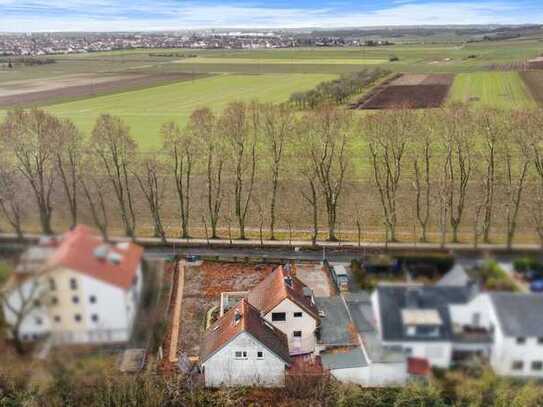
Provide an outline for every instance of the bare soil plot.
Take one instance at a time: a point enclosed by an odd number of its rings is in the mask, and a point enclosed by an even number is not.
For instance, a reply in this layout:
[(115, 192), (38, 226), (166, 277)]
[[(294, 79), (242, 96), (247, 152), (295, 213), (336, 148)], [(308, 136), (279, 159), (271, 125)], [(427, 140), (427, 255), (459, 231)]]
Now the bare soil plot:
[(441, 106), (447, 97), (455, 75), (443, 74), (437, 75), (403, 75), (398, 78), (393, 80), (382, 88), (378, 89), (359, 104), (357, 108), (366, 109), (387, 109), (400, 107), (416, 109), (417, 108), (433, 108)]
[(201, 342), (205, 332), (205, 321), (207, 312), (214, 306), (219, 306), (220, 293), (226, 291), (243, 291), (251, 289), (266, 277), (274, 267), (270, 265), (263, 265), (232, 263), (209, 262), (205, 261), (200, 267), (186, 267), (181, 320), (180, 350), (188, 353), (189, 356), (198, 356)]
[(333, 295), (333, 290), (329, 275), (321, 265), (320, 263), (296, 263), (296, 276), (307, 286), (312, 289), (315, 297), (327, 297)]
[[(160, 84), (195, 79), (195, 75), (183, 73), (175, 74), (135, 74), (109, 75), (87, 74), (71, 75), (55, 78), (5, 82), (0, 84), (0, 107), (12, 107), (21, 105), (46, 104), (63, 100), (89, 97), (104, 94), (125, 90), (154, 86)], [(208, 75), (196, 75), (202, 77)]]
[(532, 96), (540, 106), (543, 106), (543, 70), (537, 70), (535, 71), (530, 71), (520, 72), (520, 76), (528, 88)]

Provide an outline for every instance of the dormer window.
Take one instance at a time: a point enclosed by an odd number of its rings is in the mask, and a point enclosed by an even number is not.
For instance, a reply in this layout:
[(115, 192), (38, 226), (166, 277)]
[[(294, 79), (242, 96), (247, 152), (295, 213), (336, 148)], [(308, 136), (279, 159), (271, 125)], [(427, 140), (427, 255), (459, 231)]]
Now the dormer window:
[(285, 285), (291, 288), (293, 288), (293, 281), (292, 277), (288, 276), (287, 275), (284, 279)]
[(239, 311), (239, 310), (236, 309), (234, 317), (234, 324), (238, 324), (241, 320), (241, 315)]

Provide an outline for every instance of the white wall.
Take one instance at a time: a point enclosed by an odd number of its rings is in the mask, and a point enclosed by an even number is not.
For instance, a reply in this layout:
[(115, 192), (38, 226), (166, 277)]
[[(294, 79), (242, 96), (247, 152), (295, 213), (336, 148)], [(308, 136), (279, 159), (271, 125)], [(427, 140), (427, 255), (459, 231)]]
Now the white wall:
[(370, 369), (368, 365), (364, 367), (360, 367), (339, 369), (331, 369), (330, 371), (331, 375), (335, 377), (338, 380), (345, 383), (349, 383), (363, 385), (368, 385), (370, 381)]
[(374, 386), (401, 385), (407, 381), (407, 365), (404, 361), (399, 363), (371, 363), (369, 367), (370, 371), (368, 386)]
[[(495, 344), (491, 359), (491, 364), (496, 373), (500, 375), (523, 377), (534, 377), (543, 378), (543, 371), (534, 371), (531, 365), (533, 361), (538, 361), (543, 362), (543, 345), (538, 344), (537, 338), (533, 337), (526, 338), (526, 343), (521, 345), (516, 343), (516, 338), (510, 337), (504, 337), (500, 335), (500, 340)], [(524, 365), (522, 370), (513, 370), (512, 365), (514, 361), (523, 361)]]
[[(286, 334), (289, 342), (289, 349), (292, 354), (297, 354), (310, 353), (314, 352), (316, 343), (316, 338), (314, 333), (317, 327), (317, 321), (303, 309), (293, 302), (286, 298), (265, 316), (266, 320)], [(293, 331), (299, 331), (302, 330), (301, 346), (300, 351), (294, 348), (295, 339), (293, 336)], [(272, 321), (272, 313), (277, 312), (286, 312), (286, 320), (282, 322), (278, 321)], [(302, 317), (294, 317), (294, 312), (302, 312)]]
[[(253, 385), (269, 387), (283, 386), (285, 378), (285, 362), (270, 351), (252, 336), (245, 332), (242, 332), (224, 347), (202, 364), (204, 370), (205, 382), (206, 386), (211, 387), (246, 385)], [(233, 356), (236, 351), (247, 351), (247, 359), (239, 360)], [(257, 351), (263, 351), (263, 359), (257, 359)]]
[(450, 316), (453, 323), (462, 326), (466, 325), (471, 326), (473, 323), (474, 314), (480, 314), (480, 322), (479, 326), (483, 328), (490, 329), (490, 327), (496, 327), (498, 324), (497, 316), (495, 315), (492, 302), (488, 294), (480, 294), (466, 304), (461, 304), (449, 305)]
[(409, 342), (389, 342), (383, 343), (387, 346), (391, 345), (394, 346), (401, 346), (405, 351), (408, 347), (412, 352), (405, 354), (409, 357), (423, 358), (428, 360), (432, 367), (447, 368), (450, 366), (452, 353), (452, 344), (449, 342)]

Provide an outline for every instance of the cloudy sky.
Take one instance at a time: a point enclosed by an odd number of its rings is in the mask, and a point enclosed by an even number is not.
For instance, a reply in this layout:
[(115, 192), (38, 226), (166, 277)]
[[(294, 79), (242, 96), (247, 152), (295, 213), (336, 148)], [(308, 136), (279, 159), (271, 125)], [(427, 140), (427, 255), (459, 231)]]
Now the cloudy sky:
[(255, 28), (334, 27), (357, 26), (460, 24), (510, 24), (543, 23), (543, 0), (464, 0), (460, 1), (442, 0), (249, 0), (206, 0), (202, 1), (194, 0), (0, 0), (0, 32), (13, 31), (17, 32), (36, 31), (89, 31), (168, 30), (203, 28)]

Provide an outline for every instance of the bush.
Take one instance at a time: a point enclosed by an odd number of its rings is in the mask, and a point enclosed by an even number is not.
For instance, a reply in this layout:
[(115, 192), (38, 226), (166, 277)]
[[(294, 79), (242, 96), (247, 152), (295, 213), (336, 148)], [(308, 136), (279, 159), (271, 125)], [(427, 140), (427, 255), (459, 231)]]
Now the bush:
[(400, 60), (399, 57), (395, 56), (390, 56), (389, 58), (389, 62), (398, 62)]

